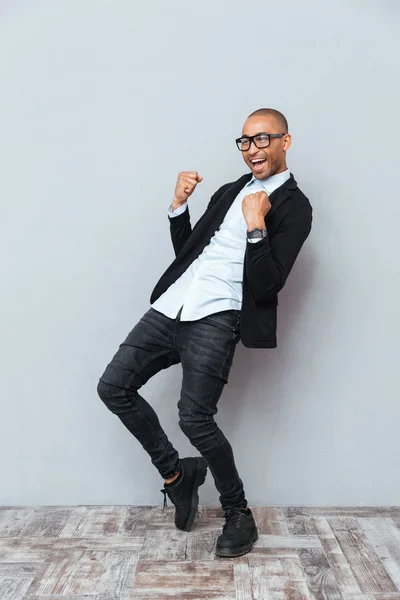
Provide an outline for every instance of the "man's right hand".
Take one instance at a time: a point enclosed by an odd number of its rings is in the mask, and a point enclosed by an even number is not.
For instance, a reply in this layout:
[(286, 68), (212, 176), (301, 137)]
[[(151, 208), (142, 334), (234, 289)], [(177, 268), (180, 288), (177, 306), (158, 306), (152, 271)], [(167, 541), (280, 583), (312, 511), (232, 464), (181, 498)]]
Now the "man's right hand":
[(195, 171), (183, 171), (178, 174), (177, 182), (175, 190), (174, 198), (172, 204), (172, 211), (183, 205), (192, 194), (196, 187), (198, 183), (202, 181), (204, 178)]

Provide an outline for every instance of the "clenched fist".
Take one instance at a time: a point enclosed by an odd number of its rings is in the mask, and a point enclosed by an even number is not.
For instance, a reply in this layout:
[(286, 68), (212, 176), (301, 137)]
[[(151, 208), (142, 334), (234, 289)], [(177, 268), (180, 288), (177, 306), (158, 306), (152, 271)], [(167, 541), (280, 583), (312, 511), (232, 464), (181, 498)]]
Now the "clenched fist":
[(260, 191), (249, 194), (242, 199), (242, 211), (249, 229), (257, 227), (264, 229), (265, 225), (265, 217), (271, 208), (271, 206), (268, 195), (265, 191)]
[(174, 210), (185, 203), (186, 201), (191, 195), (199, 182), (203, 181), (203, 177), (199, 175), (197, 171), (183, 171), (178, 174), (177, 182), (175, 190), (174, 198), (172, 204), (172, 210)]

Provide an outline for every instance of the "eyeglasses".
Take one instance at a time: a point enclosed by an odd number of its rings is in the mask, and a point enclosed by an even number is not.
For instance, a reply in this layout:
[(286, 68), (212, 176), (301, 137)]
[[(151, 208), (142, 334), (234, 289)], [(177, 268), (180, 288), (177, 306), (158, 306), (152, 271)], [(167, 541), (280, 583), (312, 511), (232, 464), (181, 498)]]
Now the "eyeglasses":
[(271, 134), (263, 132), (253, 136), (244, 136), (235, 140), (237, 146), (240, 151), (246, 151), (250, 149), (251, 144), (252, 140), (257, 148), (264, 148), (270, 146), (270, 138), (279, 138), (286, 134), (282, 133), (278, 134)]

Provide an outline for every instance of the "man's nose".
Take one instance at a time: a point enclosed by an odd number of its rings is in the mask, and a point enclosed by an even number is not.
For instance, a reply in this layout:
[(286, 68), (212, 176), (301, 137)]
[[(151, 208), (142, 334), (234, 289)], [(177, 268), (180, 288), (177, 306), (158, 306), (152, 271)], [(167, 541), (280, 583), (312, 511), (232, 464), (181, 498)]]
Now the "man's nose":
[(248, 153), (252, 155), (258, 152), (258, 148), (256, 146), (253, 139), (252, 141), (251, 139), (249, 150), (248, 148)]

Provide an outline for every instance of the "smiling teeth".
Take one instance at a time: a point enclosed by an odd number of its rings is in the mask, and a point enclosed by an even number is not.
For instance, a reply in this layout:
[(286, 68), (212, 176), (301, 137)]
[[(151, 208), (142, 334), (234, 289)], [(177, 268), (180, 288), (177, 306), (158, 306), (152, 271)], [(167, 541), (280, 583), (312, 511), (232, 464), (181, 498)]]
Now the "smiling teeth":
[(251, 160), (251, 161), (253, 164), (257, 162), (265, 161), (265, 159), (254, 159), (256, 160)]

